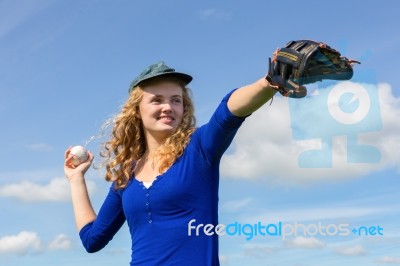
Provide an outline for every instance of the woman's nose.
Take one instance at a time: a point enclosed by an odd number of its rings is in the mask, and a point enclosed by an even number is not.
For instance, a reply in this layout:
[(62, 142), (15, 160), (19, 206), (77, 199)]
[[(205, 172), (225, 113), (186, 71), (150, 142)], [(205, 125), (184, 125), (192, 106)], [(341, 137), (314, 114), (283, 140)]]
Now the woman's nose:
[(171, 111), (172, 110), (171, 103), (167, 102), (166, 102), (162, 104), (162, 111)]

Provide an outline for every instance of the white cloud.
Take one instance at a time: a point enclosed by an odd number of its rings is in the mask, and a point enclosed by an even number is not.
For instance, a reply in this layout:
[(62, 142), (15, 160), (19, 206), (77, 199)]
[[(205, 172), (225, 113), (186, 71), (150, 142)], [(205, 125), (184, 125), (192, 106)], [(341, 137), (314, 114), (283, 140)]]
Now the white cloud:
[(28, 170), (16, 171), (5, 171), (5, 169), (0, 169), (0, 181), (0, 185), (7, 184), (5, 183), (9, 180), (14, 180), (14, 182), (19, 182), (24, 180), (28, 180), (36, 182), (43, 182), (52, 178), (60, 174), (60, 166), (52, 168), (45, 169), (31, 170), (33, 169)]
[(227, 256), (220, 254), (219, 257), (220, 262), (223, 263), (228, 263), (228, 261), (229, 261)]
[(130, 254), (131, 250), (127, 248), (108, 248), (108, 249), (103, 252), (105, 252), (111, 255), (117, 256), (125, 254)]
[[(40, 238), (36, 232), (25, 231), (21, 231), (19, 234), (13, 235), (4, 236), (0, 238), (0, 254), (12, 255), (11, 254), (20, 256), (25, 255), (30, 253), (34, 253), (41, 252), (45, 250), (42, 242)], [(51, 251), (60, 250), (69, 250), (72, 245), (71, 241), (69, 237), (63, 234), (58, 234), (47, 246), (47, 250)]]
[(353, 246), (341, 247), (335, 248), (335, 252), (341, 255), (350, 256), (361, 256), (366, 255), (369, 253), (360, 245), (355, 245), (357, 246)]
[[(286, 98), (276, 95), (271, 106), (267, 104), (249, 117), (237, 134), (232, 145), (234, 152), (223, 157), (221, 163), (221, 172), (224, 177), (254, 179), (261, 178), (277, 184), (301, 184), (330, 179), (336, 180), (353, 178), (367, 174), (374, 171), (393, 166), (397, 166), (400, 159), (400, 124), (397, 119), (400, 115), (400, 98), (396, 98), (393, 94), (389, 84), (380, 84), (376, 86), (368, 84), (363, 84), (367, 89), (375, 88), (379, 94), (379, 110), (382, 121), (382, 126), (379, 130), (379, 120), (368, 126), (378, 130), (358, 134), (358, 141), (363, 144), (367, 144), (376, 147), (381, 155), (381, 160), (377, 163), (347, 163), (347, 139), (345, 134), (332, 137), (332, 167), (326, 168), (307, 168), (299, 166), (298, 159), (302, 152), (322, 147), (323, 143), (320, 139), (312, 139), (300, 140), (302, 132), (296, 131), (297, 142), (293, 138), (293, 131), (291, 126), (296, 129), (300, 127), (311, 129), (311, 134), (329, 136), (329, 132), (335, 129), (335, 124), (328, 126), (321, 125), (320, 121), (325, 121), (327, 117), (320, 117), (318, 104), (327, 106), (326, 102), (318, 103), (312, 103), (313, 96), (291, 102)], [(361, 87), (358, 83), (347, 82), (340, 85), (346, 87)], [(319, 161), (322, 157), (315, 154), (307, 162)], [(364, 101), (361, 96), (358, 103)]]
[(32, 251), (37, 252), (41, 250), (41, 242), (39, 236), (35, 232), (23, 231), (16, 235), (5, 236), (0, 239), (0, 254), (11, 254), (24, 255)]
[[(18, 183), (4, 185), (0, 187), (0, 197), (12, 197), (25, 202), (55, 202), (70, 201), (70, 189), (67, 178), (54, 178), (47, 184), (39, 184), (28, 181), (22, 181)], [(93, 193), (96, 187), (95, 183), (91, 181), (86, 181), (89, 193)]]
[(221, 208), (220, 209), (221, 212), (226, 212), (235, 213), (239, 211), (239, 210), (243, 210), (245, 208), (250, 205), (253, 200), (250, 198), (246, 198), (242, 200), (230, 201), (228, 201), (222, 204)]
[[(253, 224), (258, 222), (267, 223), (276, 223), (282, 221), (286, 223), (300, 223), (307, 224), (311, 223), (316, 224), (319, 222), (326, 226), (331, 223), (338, 223), (356, 225), (352, 223), (368, 220), (381, 218), (387, 215), (393, 216), (400, 212), (400, 204), (391, 202), (395, 202), (398, 198), (398, 192), (388, 192), (384, 191), (382, 195), (376, 196), (360, 197), (356, 199), (339, 201), (332, 203), (326, 203), (322, 204), (317, 201), (309, 206), (297, 207), (289, 207), (291, 206), (276, 208), (273, 206), (268, 206), (262, 201), (251, 198), (247, 198), (243, 200), (233, 201), (229, 201), (226, 203), (228, 207), (232, 204), (232, 211), (242, 203), (248, 203), (244, 209), (238, 209), (234, 212), (236, 220), (245, 223)], [(375, 238), (374, 241), (383, 241), (397, 244), (400, 243), (400, 239), (398, 234), (395, 230), (389, 231), (389, 228), (385, 228), (385, 238)], [(386, 202), (386, 204), (377, 204), (380, 202)], [(226, 208), (225, 212), (229, 212), (229, 208)]]
[(56, 236), (54, 240), (49, 243), (48, 248), (51, 250), (69, 250), (71, 247), (72, 246), (71, 241), (69, 237), (63, 234), (59, 234), (61, 235)]
[(253, 257), (265, 257), (270, 256), (270, 255), (279, 251), (279, 248), (271, 246), (266, 244), (258, 243), (249, 243), (244, 245), (243, 246), (243, 254), (244, 256)]
[(225, 11), (219, 10), (213, 8), (209, 8), (209, 9), (202, 10), (198, 12), (200, 18), (206, 20), (206, 19), (210, 19), (229, 20), (231, 19), (231, 15), (230, 13)]
[(246, 215), (242, 222), (252, 223), (256, 221), (277, 221), (296, 222), (313, 221), (313, 223), (320, 221), (335, 219), (336, 220), (355, 218), (362, 217), (369, 217), (372, 215), (376, 215), (391, 211), (392, 206), (380, 207), (354, 207), (332, 206), (324, 206), (326, 207), (306, 208), (300, 208), (280, 210), (267, 210), (263, 209), (261, 213), (251, 217), (251, 216)]
[(29, 145), (28, 144), (27, 148), (34, 151), (49, 151), (53, 150), (53, 147), (51, 145), (44, 143), (34, 143)]
[(388, 264), (400, 264), (400, 257), (394, 257), (386, 256), (382, 258), (377, 262), (381, 263)]
[(318, 238), (310, 237), (310, 238), (298, 236), (292, 239), (291, 239), (285, 241), (285, 245), (292, 248), (296, 248), (313, 249), (317, 249), (325, 247), (325, 243), (317, 239)]

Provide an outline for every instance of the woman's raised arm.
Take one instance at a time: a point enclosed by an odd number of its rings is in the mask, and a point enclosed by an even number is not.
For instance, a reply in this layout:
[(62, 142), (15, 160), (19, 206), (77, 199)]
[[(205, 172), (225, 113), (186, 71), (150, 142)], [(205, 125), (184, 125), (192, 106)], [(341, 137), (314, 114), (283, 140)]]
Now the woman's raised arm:
[(264, 77), (251, 84), (242, 87), (238, 89), (233, 93), (229, 99), (227, 104), (230, 111), (235, 115), (240, 117), (244, 117), (251, 114), (258, 109), (273, 97), (273, 95), (277, 92)]

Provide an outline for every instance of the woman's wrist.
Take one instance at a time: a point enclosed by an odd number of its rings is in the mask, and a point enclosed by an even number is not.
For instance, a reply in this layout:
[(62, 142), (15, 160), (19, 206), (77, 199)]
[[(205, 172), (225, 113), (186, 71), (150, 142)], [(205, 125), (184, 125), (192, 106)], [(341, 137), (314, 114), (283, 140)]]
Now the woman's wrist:
[(258, 80), (259, 87), (260, 85), (263, 89), (263, 90), (272, 92), (274, 95), (277, 91), (277, 87), (273, 85), (264, 77)]
[(85, 181), (84, 174), (80, 173), (75, 173), (67, 177), (68, 180), (71, 185), (80, 184), (84, 183)]

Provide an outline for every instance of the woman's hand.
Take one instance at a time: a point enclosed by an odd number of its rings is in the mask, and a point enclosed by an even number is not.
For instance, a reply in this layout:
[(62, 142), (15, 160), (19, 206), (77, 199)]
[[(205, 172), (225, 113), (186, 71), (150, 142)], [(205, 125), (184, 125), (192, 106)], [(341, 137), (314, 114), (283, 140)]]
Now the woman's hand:
[(92, 163), (94, 156), (89, 150), (88, 155), (88, 160), (84, 162), (77, 166), (75, 166), (72, 162), (73, 157), (70, 153), (72, 147), (70, 146), (66, 151), (65, 153), (64, 170), (66, 176), (70, 182), (76, 179), (79, 179), (84, 177), (84, 175), (89, 168)]

